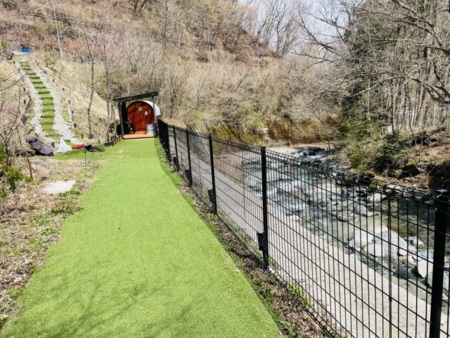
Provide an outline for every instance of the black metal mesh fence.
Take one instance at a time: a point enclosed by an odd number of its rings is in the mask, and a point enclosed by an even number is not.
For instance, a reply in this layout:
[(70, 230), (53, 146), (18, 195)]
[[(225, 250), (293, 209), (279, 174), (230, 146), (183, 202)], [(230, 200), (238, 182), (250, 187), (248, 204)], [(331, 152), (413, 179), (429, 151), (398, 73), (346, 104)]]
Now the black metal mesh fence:
[(333, 335), (361, 337), (447, 337), (449, 333), (449, 264), (450, 243), (446, 229), (448, 225), (449, 199), (447, 191), (440, 191), (436, 194), (397, 186), (368, 177), (338, 170), (305, 156), (290, 156), (247, 145), (215, 138), (168, 125), (159, 121), (160, 138), (168, 159), (205, 203), (224, 220), (233, 224), (249, 247), (260, 255), (269, 271), (298, 298), (303, 299), (302, 306)]

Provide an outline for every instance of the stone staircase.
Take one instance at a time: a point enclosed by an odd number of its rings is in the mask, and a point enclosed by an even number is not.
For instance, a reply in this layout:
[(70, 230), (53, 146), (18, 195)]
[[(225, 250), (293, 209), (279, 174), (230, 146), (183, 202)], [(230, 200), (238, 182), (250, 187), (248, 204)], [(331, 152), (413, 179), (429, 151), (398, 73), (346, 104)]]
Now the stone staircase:
[(32, 120), (37, 136), (43, 138), (48, 142), (54, 142), (58, 141), (62, 138), (72, 143), (77, 143), (78, 141), (74, 136), (69, 126), (70, 122), (63, 120), (61, 104), (51, 92), (55, 93), (55, 86), (49, 89), (49, 82), (46, 81), (45, 76), (37, 67), (33, 68), (28, 59), (23, 59), (19, 61), (20, 67), (28, 78), (34, 93), (34, 103), (33, 107), (35, 115)]

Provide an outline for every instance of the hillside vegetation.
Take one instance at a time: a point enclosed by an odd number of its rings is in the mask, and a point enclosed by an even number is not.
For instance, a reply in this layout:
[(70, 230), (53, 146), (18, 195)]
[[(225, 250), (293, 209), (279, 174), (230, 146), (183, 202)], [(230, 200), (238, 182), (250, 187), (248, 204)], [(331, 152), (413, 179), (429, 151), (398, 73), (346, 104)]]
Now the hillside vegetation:
[[(251, 7), (232, 1), (203, 1), (68, 1), (56, 7), (63, 57), (60, 57), (53, 18), (53, 9), (48, 1), (5, 1), (7, 17), (2, 26), (3, 35), (11, 49), (18, 49), (20, 45), (30, 46), (33, 55), (39, 60), (41, 65), (55, 71), (55, 77), (61, 79), (63, 85), (69, 87), (71, 82), (78, 82), (77, 94), (89, 98), (92, 87), (106, 102), (114, 97), (130, 95), (153, 90), (159, 91), (158, 101), (165, 117), (178, 124), (232, 138), (246, 141), (261, 142), (266, 136), (276, 140), (313, 141), (331, 137), (319, 123), (310, 120), (317, 117), (317, 112), (309, 107), (313, 101), (304, 70), (312, 64), (305, 60), (295, 59), (285, 60), (243, 29), (256, 13)], [(101, 107), (93, 108), (95, 114), (113, 116), (113, 107), (109, 104), (106, 112)], [(294, 128), (298, 119), (309, 126), (304, 131)], [(70, 73), (69, 68), (77, 68), (77, 77)]]
[[(53, 2), (44, 0), (3, 0), (3, 20), (0, 24), (2, 56), (19, 49), (21, 45), (29, 46), (38, 64), (65, 91), (78, 133), (104, 141), (108, 125), (118, 118), (112, 98), (156, 90), (160, 93), (157, 101), (166, 120), (172, 123), (235, 140), (268, 145), (333, 142), (341, 163), (354, 170), (387, 176), (393, 179), (410, 179), (421, 173), (422, 177), (412, 182), (426, 187), (434, 172), (446, 172), (446, 157), (434, 162), (435, 148), (446, 145), (450, 96), (449, 63), (450, 42), (447, 23), (450, 15), (447, 1), (427, 0), (423, 4), (400, 0), (389, 2), (370, 0), (356, 3), (349, 1), (320, 1), (316, 2), (277, 0), (241, 1), (225, 0), (133, 0), (111, 1), (102, 0)], [(405, 170), (406, 164), (415, 166), (413, 170)]]

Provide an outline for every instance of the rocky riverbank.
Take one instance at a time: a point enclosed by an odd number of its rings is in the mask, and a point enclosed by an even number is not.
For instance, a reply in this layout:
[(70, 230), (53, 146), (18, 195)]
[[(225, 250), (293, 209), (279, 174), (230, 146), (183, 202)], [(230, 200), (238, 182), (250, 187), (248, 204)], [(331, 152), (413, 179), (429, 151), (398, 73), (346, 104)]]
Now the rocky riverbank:
[[(434, 222), (435, 209), (434, 204), (434, 195), (419, 191), (413, 199), (415, 189), (391, 185), (387, 190), (387, 184), (380, 181), (371, 185), (372, 179), (352, 182), (341, 179), (338, 172), (320, 173), (308, 168), (308, 164), (313, 163), (319, 167), (324, 165), (329, 166), (333, 163), (326, 148), (315, 147), (283, 148), (270, 149), (290, 156), (298, 161), (298, 166), (269, 159), (267, 175), (268, 181), (267, 193), (269, 202), (277, 207), (281, 214), (295, 219), (299, 226), (303, 226), (313, 231), (323, 238), (339, 247), (343, 247), (348, 252), (357, 254), (360, 260), (372, 267), (377, 272), (387, 275), (392, 274), (397, 283), (408, 289), (412, 284), (419, 298), (426, 300), (431, 287), (433, 268)], [(247, 184), (254, 194), (261, 195), (260, 161), (244, 162), (240, 166), (247, 174)], [(447, 272), (444, 277), (444, 299), (448, 299), (449, 277)], [(450, 266), (448, 253), (450, 248), (446, 248), (446, 268)]]

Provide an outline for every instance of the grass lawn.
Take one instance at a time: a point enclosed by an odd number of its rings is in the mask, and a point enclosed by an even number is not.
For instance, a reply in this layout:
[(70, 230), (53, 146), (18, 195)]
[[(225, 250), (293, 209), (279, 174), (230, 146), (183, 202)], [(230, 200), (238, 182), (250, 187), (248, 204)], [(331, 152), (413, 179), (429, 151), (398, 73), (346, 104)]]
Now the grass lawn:
[(278, 337), (278, 329), (273, 319), (245, 278), (207, 227), (180, 193), (170, 177), (165, 173), (158, 158), (153, 140), (121, 141), (115, 148), (103, 153), (98, 157), (105, 161), (92, 188), (82, 197), (81, 210), (68, 219), (62, 226), (61, 240), (48, 251), (45, 264), (35, 273), (19, 299), (20, 311), (5, 324), (0, 337), (232, 337)]

